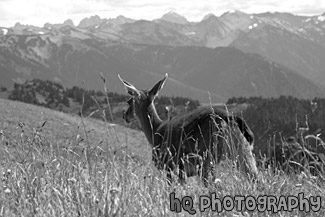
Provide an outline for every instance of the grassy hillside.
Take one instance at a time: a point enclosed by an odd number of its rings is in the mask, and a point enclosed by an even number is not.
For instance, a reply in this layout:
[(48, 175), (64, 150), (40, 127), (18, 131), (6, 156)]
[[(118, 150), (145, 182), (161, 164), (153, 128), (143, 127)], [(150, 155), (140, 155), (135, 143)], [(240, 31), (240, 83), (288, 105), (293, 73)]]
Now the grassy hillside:
[[(39, 138), (44, 139), (49, 143), (54, 143), (54, 145), (67, 146), (86, 146), (89, 140), (89, 145), (98, 147), (106, 150), (106, 148), (118, 152), (125, 149), (129, 149), (130, 153), (134, 153), (138, 157), (142, 156), (142, 160), (146, 158), (144, 150), (148, 147), (146, 139), (143, 134), (142, 134), (137, 131), (117, 125), (106, 123), (93, 119), (83, 119), (78, 116), (72, 116), (65, 113), (52, 110), (45, 108), (19, 102), (2, 99), (0, 99), (0, 115), (1, 119), (0, 124), (0, 128), (7, 138), (15, 140), (19, 142), (26, 137), (33, 136), (37, 131), (41, 130)], [(25, 132), (24, 138), (20, 136)], [(41, 126), (45, 121), (45, 124), (42, 128)]]
[[(260, 169), (261, 174), (257, 183), (249, 180), (226, 162), (216, 166), (217, 179), (207, 189), (197, 179), (189, 179), (187, 184), (182, 186), (176, 183), (168, 186), (164, 175), (158, 171), (152, 166), (149, 145), (141, 132), (94, 120), (84, 119), (78, 116), (72, 116), (59, 112), (22, 103), (0, 99), (0, 170), (1, 174), (0, 197), (0, 216), (189, 216), (184, 210), (180, 213), (170, 211), (170, 193), (175, 193), (178, 199), (188, 195), (194, 200), (193, 207), (196, 211), (196, 216), (215, 216), (219, 214), (208, 209), (202, 214), (199, 210), (199, 196), (215, 193), (218, 198), (239, 195), (257, 197), (263, 195), (272, 195), (279, 199), (281, 195), (297, 195), (302, 192), (307, 199), (313, 196), (320, 196), (324, 200), (325, 193), (325, 185), (323, 179), (316, 177), (312, 177), (306, 173), (286, 175), (281, 171), (275, 171)], [(243, 210), (222, 211), (221, 216), (274, 216), (273, 211), (262, 212)], [(323, 200), (319, 212), (312, 211), (308, 213), (295, 209), (291, 212), (279, 211), (275, 216), (324, 216), (325, 210)]]

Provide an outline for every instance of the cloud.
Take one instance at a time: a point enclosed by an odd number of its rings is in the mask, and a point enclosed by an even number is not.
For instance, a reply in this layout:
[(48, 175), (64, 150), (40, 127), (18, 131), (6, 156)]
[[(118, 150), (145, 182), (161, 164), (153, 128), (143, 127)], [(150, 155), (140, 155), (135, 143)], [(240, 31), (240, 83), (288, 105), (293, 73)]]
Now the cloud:
[(226, 1), (206, 0), (204, 1), (198, 0), (105, 0), (12, 0), (0, 0), (0, 26), (11, 26), (18, 22), (42, 26), (45, 22), (60, 23), (69, 18), (73, 19), (76, 24), (83, 18), (91, 16), (96, 14), (102, 17), (108, 18), (122, 15), (136, 19), (154, 19), (160, 17), (165, 13), (172, 10), (183, 15), (192, 21), (200, 20), (205, 15), (209, 13), (220, 15), (225, 12), (233, 9), (240, 10), (249, 13), (259, 13), (269, 11), (277, 11), (311, 15), (320, 14), (325, 11), (325, 0), (272, 0), (230, 0)]

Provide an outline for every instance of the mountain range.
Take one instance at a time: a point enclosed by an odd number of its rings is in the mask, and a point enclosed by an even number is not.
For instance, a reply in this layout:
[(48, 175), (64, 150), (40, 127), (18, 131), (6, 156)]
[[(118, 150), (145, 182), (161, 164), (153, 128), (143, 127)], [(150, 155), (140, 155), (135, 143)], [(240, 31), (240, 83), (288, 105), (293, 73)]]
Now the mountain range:
[(325, 13), (317, 16), (299, 16), (288, 13), (271, 13), (249, 14), (239, 11), (229, 11), (218, 17), (210, 13), (198, 22), (190, 22), (184, 17), (174, 12), (170, 12), (155, 20), (135, 20), (122, 16), (111, 19), (94, 16), (81, 20), (77, 26), (70, 19), (61, 24), (46, 24), (42, 27), (18, 24), (10, 28), (0, 27), (0, 85), (5, 86), (28, 79), (37, 78), (53, 80), (67, 86), (77, 85), (92, 89), (103, 89), (100, 78), (102, 72), (107, 79), (109, 90), (120, 92), (125, 91), (118, 80), (117, 73), (140, 88), (148, 88), (168, 72), (170, 78), (163, 91), (162, 95), (186, 96), (205, 102), (211, 100), (221, 102), (233, 96), (253, 96), (276, 97), (282, 95), (290, 95), (303, 98), (325, 97)]

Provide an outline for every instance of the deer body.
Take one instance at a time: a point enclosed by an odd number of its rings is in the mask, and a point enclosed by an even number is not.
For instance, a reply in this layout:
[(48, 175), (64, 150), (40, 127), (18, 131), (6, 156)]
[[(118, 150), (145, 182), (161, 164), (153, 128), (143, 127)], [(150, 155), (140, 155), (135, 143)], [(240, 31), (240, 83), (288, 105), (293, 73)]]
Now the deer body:
[(152, 154), (152, 159), (158, 169), (166, 169), (168, 181), (171, 182), (171, 172), (179, 167), (179, 179), (183, 182), (186, 174), (188, 177), (201, 174), (205, 185), (207, 185), (207, 179), (209, 172), (215, 163), (218, 163), (223, 155), (226, 153), (231, 156), (232, 149), (224, 145), (225, 136), (230, 128), (227, 126), (232, 126), (235, 128), (234, 132), (244, 144), (240, 144), (238, 153), (244, 164), (245, 172), (254, 175), (258, 174), (254, 158), (251, 151), (252, 149), (253, 137), (252, 133), (246, 124), (241, 118), (228, 115), (226, 111), (220, 109), (208, 107), (202, 107), (179, 115), (165, 121), (161, 120), (156, 111), (153, 101), (159, 91), (162, 87), (167, 78), (167, 75), (163, 80), (159, 81), (150, 91), (141, 91), (137, 89), (129, 83), (121, 79), (127, 90), (132, 97), (128, 102), (130, 106), (124, 115), (124, 119), (129, 122), (136, 118), (139, 122), (146, 137), (153, 149)]

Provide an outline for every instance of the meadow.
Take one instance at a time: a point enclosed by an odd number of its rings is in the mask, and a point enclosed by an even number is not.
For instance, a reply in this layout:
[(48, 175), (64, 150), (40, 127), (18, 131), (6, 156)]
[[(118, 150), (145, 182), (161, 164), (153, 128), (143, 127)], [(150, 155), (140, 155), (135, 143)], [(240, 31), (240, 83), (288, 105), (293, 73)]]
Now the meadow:
[[(286, 174), (282, 171), (259, 167), (260, 176), (257, 181), (251, 180), (242, 174), (228, 162), (223, 162), (215, 168), (217, 179), (211, 182), (206, 189), (198, 177), (188, 179), (184, 186), (175, 181), (170, 187), (167, 183), (164, 172), (158, 171), (152, 164), (150, 147), (142, 132), (90, 118), (70, 115), (60, 112), (19, 102), (0, 99), (0, 173), (1, 177), (0, 192), (0, 216), (191, 216), (188, 211), (183, 210), (179, 213), (170, 210), (170, 194), (175, 192), (175, 197), (180, 199), (189, 196), (193, 201), (193, 207), (196, 211), (195, 216), (325, 216), (325, 183), (323, 177), (314, 177), (308, 173)], [(277, 198), (297, 195), (302, 192), (305, 198), (318, 196), (322, 199), (318, 211), (300, 211), (297, 207), (291, 211), (282, 211), (266, 210), (262, 212), (245, 210), (224, 210), (220, 213), (207, 208), (204, 212), (200, 212), (200, 196), (214, 194), (216, 198), (232, 197), (240, 195), (257, 197), (267, 195)]]

